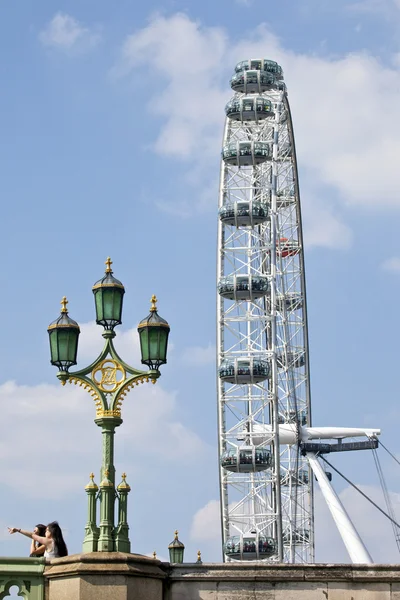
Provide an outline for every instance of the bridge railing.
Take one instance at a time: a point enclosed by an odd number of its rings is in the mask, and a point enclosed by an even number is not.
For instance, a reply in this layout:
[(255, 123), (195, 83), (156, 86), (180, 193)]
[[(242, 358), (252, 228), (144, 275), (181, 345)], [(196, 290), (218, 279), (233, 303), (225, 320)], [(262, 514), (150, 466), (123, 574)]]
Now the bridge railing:
[(26, 600), (44, 600), (45, 596), (44, 594), (45, 586), (44, 578), (45, 558), (0, 557), (0, 600), (7, 599), (10, 595), (10, 589), (15, 585), (18, 589), (18, 596)]

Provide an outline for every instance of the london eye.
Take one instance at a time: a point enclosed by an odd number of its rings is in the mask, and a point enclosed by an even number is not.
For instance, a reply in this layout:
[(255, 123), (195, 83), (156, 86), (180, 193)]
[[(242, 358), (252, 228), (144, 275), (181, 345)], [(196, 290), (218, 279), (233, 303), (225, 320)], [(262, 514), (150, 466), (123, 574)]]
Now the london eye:
[[(317, 478), (354, 563), (372, 561), (330, 485), (330, 476), (315, 457), (323, 452), (377, 447), (378, 430), (311, 427), (311, 413), (304, 251), (299, 186), (294, 133), (287, 91), (281, 67), (275, 61), (264, 59), (247, 59), (237, 64), (230, 82), (234, 95), (225, 107), (226, 119), (222, 146), (218, 222), (217, 295), (217, 372), (221, 516), (224, 561), (258, 560), (288, 562), (314, 562), (314, 530), (313, 473)], [(358, 442), (358, 446), (342, 444), (344, 437), (368, 436), (368, 442)], [(337, 445), (319, 445), (309, 440), (334, 439)]]

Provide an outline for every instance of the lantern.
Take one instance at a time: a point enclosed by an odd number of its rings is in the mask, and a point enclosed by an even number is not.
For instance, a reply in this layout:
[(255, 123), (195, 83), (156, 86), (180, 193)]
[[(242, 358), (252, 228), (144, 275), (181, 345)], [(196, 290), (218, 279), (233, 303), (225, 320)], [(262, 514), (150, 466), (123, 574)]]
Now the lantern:
[(175, 533), (175, 537), (173, 541), (168, 545), (170, 559), (170, 563), (183, 563), (184, 553), (185, 547), (183, 543), (179, 541), (178, 536), (178, 532), (176, 529)]
[(96, 318), (96, 323), (102, 325), (107, 330), (113, 330), (115, 326), (121, 324), (123, 297), (125, 290), (123, 284), (113, 276), (113, 272), (111, 268), (112, 260), (108, 257), (106, 263), (106, 268), (105, 275), (102, 279), (95, 283), (92, 289), (95, 298)]
[(61, 302), (62, 307), (60, 317), (50, 324), (48, 328), (51, 357), (51, 364), (58, 367), (60, 371), (68, 371), (69, 367), (77, 364), (77, 357), (78, 339), (80, 332), (79, 324), (68, 316), (67, 304), (68, 302), (65, 295)]
[(157, 299), (154, 294), (151, 300), (152, 304), (149, 315), (139, 323), (138, 327), (141, 349), (142, 363), (148, 365), (151, 370), (158, 370), (159, 366), (167, 363), (167, 351), (168, 339), (170, 328), (168, 322), (158, 315), (156, 305)]

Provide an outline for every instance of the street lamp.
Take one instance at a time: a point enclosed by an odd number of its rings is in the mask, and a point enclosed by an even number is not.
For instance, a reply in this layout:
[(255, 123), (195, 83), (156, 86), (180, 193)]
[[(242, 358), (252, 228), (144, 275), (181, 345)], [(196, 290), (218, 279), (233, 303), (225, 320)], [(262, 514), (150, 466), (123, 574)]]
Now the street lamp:
[[(167, 362), (167, 347), (170, 328), (167, 322), (157, 314), (156, 296), (152, 296), (150, 314), (140, 322), (138, 328), (141, 350), (141, 362), (149, 367), (148, 372), (133, 368), (121, 359), (114, 348), (113, 341), (115, 334), (114, 328), (122, 322), (122, 307), (125, 290), (123, 284), (113, 276), (112, 261), (107, 258), (105, 276), (93, 285), (96, 313), (96, 322), (103, 326), (104, 348), (96, 360), (86, 368), (70, 373), (69, 368), (77, 363), (78, 340), (80, 331), (78, 323), (69, 317), (66, 297), (61, 300), (61, 315), (48, 326), (51, 358), (51, 363), (59, 369), (57, 376), (63, 386), (67, 382), (77, 384), (89, 392), (96, 404), (96, 415), (95, 422), (102, 430), (103, 456), (99, 487), (94, 482), (94, 474), (85, 489), (88, 495), (88, 518), (82, 552), (109, 551), (130, 552), (129, 529), (127, 521), (127, 495), (131, 491), (123, 473), (121, 484), (115, 487), (114, 442), (115, 428), (122, 424), (121, 411), (122, 402), (129, 390), (140, 383), (149, 382), (155, 384), (160, 375), (159, 367)], [(100, 504), (100, 523), (98, 528), (96, 521), (96, 503), (98, 499)], [(118, 523), (115, 527), (115, 503), (118, 497)]]
[(168, 547), (169, 551), (170, 561), (171, 564), (176, 564), (183, 563), (184, 554), (185, 546), (182, 542), (179, 541), (178, 536), (178, 532), (176, 529), (174, 540), (170, 543)]

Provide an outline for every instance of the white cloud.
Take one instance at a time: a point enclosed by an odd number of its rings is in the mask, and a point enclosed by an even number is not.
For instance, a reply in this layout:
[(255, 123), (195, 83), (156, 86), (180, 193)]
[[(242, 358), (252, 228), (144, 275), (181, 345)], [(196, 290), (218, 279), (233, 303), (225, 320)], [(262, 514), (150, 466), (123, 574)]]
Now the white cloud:
[(400, 257), (391, 257), (382, 262), (381, 267), (384, 271), (395, 272), (397, 273), (400, 272)]
[[(145, 66), (149, 71), (143, 76), (158, 77), (159, 88), (149, 99), (148, 110), (162, 119), (160, 129), (154, 143), (155, 152), (187, 162), (186, 179), (193, 189), (202, 188), (205, 180), (213, 192), (204, 195), (194, 210), (208, 210), (216, 205), (219, 155), (223, 127), (225, 102), (231, 95), (228, 79), (237, 60), (250, 56), (267, 56), (283, 64), (294, 118), (297, 152), (300, 169), (306, 243), (333, 248), (346, 248), (351, 244), (352, 234), (345, 222), (348, 210), (387, 211), (400, 208), (400, 172), (397, 167), (397, 157), (400, 152), (400, 125), (397, 115), (400, 98), (400, 73), (397, 68), (386, 67), (364, 51), (337, 58), (319, 58), (314, 55), (296, 54), (284, 47), (265, 25), (261, 25), (248, 37), (237, 42), (229, 40), (224, 29), (204, 27), (180, 12), (170, 17), (156, 15), (147, 26), (128, 37), (123, 47), (120, 71), (126, 74)], [(164, 210), (185, 216), (194, 213), (192, 197), (190, 203), (180, 202), (172, 207), (160, 199), (157, 205)], [(379, 127), (374, 124), (379, 117)]]
[(65, 13), (58, 12), (47, 25), (39, 34), (39, 39), (44, 46), (51, 47), (63, 50), (70, 50), (74, 49), (85, 50), (92, 48), (98, 44), (101, 38), (100, 30), (92, 30), (84, 26), (73, 17)]
[[(91, 396), (78, 386), (67, 383), (64, 387), (59, 384), (20, 385), (14, 381), (8, 381), (0, 385), (0, 403), (2, 407), (2, 435), (0, 441), (0, 458), (2, 466), (0, 473), (0, 483), (19, 491), (23, 485), (25, 495), (34, 498), (59, 498), (69, 490), (82, 488), (87, 482), (82, 480), (90, 471), (100, 467), (101, 455), (100, 449), (101, 439), (100, 431), (93, 422), (95, 415), (95, 405)], [(203, 462), (211, 453), (211, 449), (197, 434), (182, 423), (178, 416), (177, 393), (166, 391), (158, 381), (155, 386), (150, 383), (137, 385), (125, 397), (122, 408), (123, 424), (117, 431), (119, 455), (124, 457), (124, 463), (131, 465), (128, 472), (130, 478), (143, 462), (138, 466), (137, 456), (146, 448), (145, 469), (151, 469), (152, 461), (159, 467), (160, 462), (170, 462), (179, 459), (181, 465), (192, 464), (193, 456), (201, 456)], [(103, 342), (100, 328), (91, 323), (81, 325), (81, 362), (89, 362), (96, 357), (98, 341)], [(119, 349), (125, 358), (130, 351), (134, 364), (141, 364), (137, 361), (138, 343), (134, 337), (135, 329), (121, 332)]]
[(196, 512), (193, 518), (190, 534), (191, 538), (196, 541), (207, 541), (220, 539), (221, 528), (220, 513), (220, 504), (218, 500), (211, 500), (203, 507)]
[(216, 361), (216, 350), (215, 345), (210, 343), (205, 347), (199, 346), (187, 347), (182, 355), (182, 361), (184, 364), (197, 367), (212, 364)]

